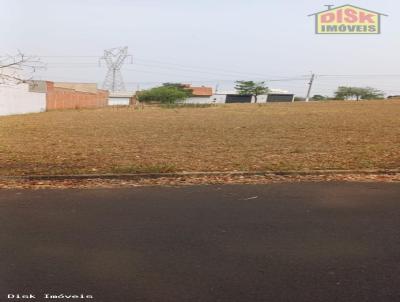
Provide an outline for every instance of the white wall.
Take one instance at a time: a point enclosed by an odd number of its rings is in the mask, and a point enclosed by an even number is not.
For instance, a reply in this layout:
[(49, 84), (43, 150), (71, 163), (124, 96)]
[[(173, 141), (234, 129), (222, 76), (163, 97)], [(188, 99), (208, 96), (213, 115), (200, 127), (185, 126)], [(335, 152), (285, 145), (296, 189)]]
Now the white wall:
[(30, 92), (29, 89), (29, 84), (23, 84), (18, 84), (0, 85), (0, 115), (7, 115), (22, 114), (43, 112), (46, 111), (46, 93)]
[(186, 104), (210, 104), (211, 102), (211, 101), (210, 97), (190, 97), (184, 100), (185, 105)]
[[(266, 103), (267, 101), (268, 95), (258, 95), (257, 98), (257, 103)], [(252, 103), (255, 103), (255, 98), (253, 95), (252, 99)]]
[(216, 94), (212, 96), (211, 97), (211, 103), (220, 104), (224, 104), (226, 101), (226, 97), (228, 97), (224, 94)]
[(184, 103), (187, 104), (220, 104), (225, 103), (226, 97), (226, 95), (214, 95), (210, 97), (190, 97), (186, 99), (185, 99)]
[(130, 98), (128, 97), (109, 97), (108, 101), (108, 105), (111, 106), (129, 106), (130, 104)]

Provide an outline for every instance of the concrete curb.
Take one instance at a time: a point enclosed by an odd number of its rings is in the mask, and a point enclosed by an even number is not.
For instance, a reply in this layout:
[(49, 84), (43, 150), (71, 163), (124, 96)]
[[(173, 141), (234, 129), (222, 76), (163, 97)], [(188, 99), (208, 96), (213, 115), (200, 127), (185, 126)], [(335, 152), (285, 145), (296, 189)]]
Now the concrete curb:
[(312, 171), (269, 171), (247, 172), (240, 171), (224, 172), (191, 172), (169, 173), (149, 173), (127, 174), (93, 174), (71, 175), (35, 175), (13, 176), (0, 176), (0, 180), (16, 180), (39, 181), (52, 180), (56, 181), (65, 180), (128, 180), (149, 179), (172, 178), (187, 177), (206, 177), (241, 176), (245, 177), (254, 176), (307, 176), (352, 175), (391, 175), (400, 174), (400, 170), (314, 170)]

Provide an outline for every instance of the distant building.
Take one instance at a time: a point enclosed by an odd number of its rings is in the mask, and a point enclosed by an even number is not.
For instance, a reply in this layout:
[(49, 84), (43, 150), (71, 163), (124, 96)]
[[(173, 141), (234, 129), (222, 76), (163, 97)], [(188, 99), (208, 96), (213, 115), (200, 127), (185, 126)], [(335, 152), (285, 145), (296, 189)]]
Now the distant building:
[[(257, 103), (283, 102), (294, 102), (295, 95), (294, 94), (272, 93), (268, 93), (270, 94), (262, 95), (258, 95), (257, 98)], [(256, 101), (256, 97), (252, 95), (227, 94), (225, 102), (228, 103), (255, 103)]]
[(213, 90), (211, 87), (207, 87), (203, 86), (199, 87), (192, 86), (189, 84), (184, 85), (187, 89), (192, 91), (192, 96), (186, 99), (185, 100), (184, 102), (188, 104), (206, 104), (211, 103), (211, 97), (213, 94)]
[(108, 100), (108, 105), (111, 106), (128, 106), (134, 104), (134, 103), (136, 99), (136, 93), (134, 92), (110, 92), (110, 94)]
[[(228, 90), (224, 91), (220, 90), (215, 94), (211, 96), (210, 103), (219, 104), (228, 103), (255, 103), (255, 97), (251, 95), (240, 95), (234, 90)], [(288, 91), (280, 89), (270, 89), (268, 94), (258, 95), (257, 98), (257, 103), (261, 104), (269, 102), (293, 102), (295, 95), (288, 92)]]
[(29, 81), (29, 91), (33, 92), (46, 93), (46, 110), (80, 109), (89, 108), (98, 108), (107, 106), (108, 95), (108, 91), (104, 90), (98, 89), (96, 83), (89, 83), (57, 82), (32, 80), (34, 81)]
[(225, 103), (252, 103), (253, 101), (253, 95), (247, 95), (231, 94), (227, 94), (226, 96)]
[[(236, 103), (255, 103), (255, 97), (252, 95), (240, 95), (235, 91), (237, 90), (221, 91), (214, 93), (212, 87), (200, 86), (192, 86), (189, 84), (184, 84), (184, 88), (191, 91), (192, 95), (184, 100), (183, 103), (188, 104), (213, 104)], [(257, 96), (257, 103), (278, 102), (293, 102), (295, 95), (288, 92), (289, 91), (278, 89), (270, 89), (268, 94)], [(130, 93), (110, 93), (109, 105), (127, 105), (131, 104), (135, 101)]]
[(293, 94), (283, 94), (271, 93), (267, 95), (267, 99), (266, 101), (267, 103), (274, 102), (294, 102), (295, 98), (295, 95)]
[(0, 85), (0, 115), (9, 115), (16, 114), (35, 113), (53, 110), (95, 108), (106, 107), (108, 99), (108, 91), (97, 89), (97, 84), (93, 83), (75, 83), (57, 82), (33, 80), (24, 83), (9, 83), (6, 85)]

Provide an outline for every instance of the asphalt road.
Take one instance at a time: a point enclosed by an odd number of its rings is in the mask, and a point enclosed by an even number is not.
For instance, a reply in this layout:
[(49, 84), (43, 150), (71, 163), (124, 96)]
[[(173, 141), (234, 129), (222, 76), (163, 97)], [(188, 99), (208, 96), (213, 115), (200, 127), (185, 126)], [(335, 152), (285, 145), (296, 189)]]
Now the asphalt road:
[(92, 295), (94, 299), (74, 299), (80, 301), (129, 302), (138, 301), (239, 301), (248, 302), (357, 301), (400, 301), (400, 184), (299, 183), (291, 184), (220, 186), (203, 186), (176, 188), (148, 187), (128, 189), (78, 190), (0, 191), (0, 301), (28, 301), (7, 299), (8, 294), (34, 294), (37, 301), (51, 301), (40, 298), (45, 294), (77, 294)]

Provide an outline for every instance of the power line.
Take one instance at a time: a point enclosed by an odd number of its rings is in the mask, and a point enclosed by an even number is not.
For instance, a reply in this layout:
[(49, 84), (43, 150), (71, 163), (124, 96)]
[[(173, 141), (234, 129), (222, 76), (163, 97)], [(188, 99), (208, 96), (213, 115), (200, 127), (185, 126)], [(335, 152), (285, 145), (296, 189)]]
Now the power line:
[[(177, 71), (181, 71), (186, 72), (186, 74), (182, 73), (176, 74), (162, 72), (151, 70), (129, 69), (123, 69), (126, 71), (139, 72), (156, 74), (167, 75), (172, 75), (185, 76), (188, 74), (195, 74), (202, 73), (202, 74), (230, 76), (238, 78), (237, 77), (239, 76), (232, 74), (228, 74), (209, 72), (200, 71), (182, 70), (177, 69), (179, 70)], [(59, 65), (54, 66), (51, 64), (48, 65), (49, 68), (59, 69), (68, 68), (86, 68), (91, 69), (98, 68), (98, 65), (82, 64), (77, 63), (72, 66), (68, 66), (68, 64), (65, 65), (67, 66)], [(291, 78), (271, 79), (267, 79), (264, 81), (302, 81), (307, 79), (304, 77), (298, 77), (296, 78)], [(172, 69), (171, 68), (159, 68), (162, 69), (166, 69), (170, 70)], [(260, 76), (259, 80), (264, 80), (265, 78), (266, 77), (261, 78)], [(133, 65), (142, 65), (137, 63)], [(176, 69), (172, 68), (174, 71)]]
[(332, 75), (326, 74), (321, 74), (323, 75), (318, 74), (317, 77), (400, 77), (400, 74), (330, 74)]
[[(171, 66), (175, 66), (187, 69), (198, 70), (206, 70), (204, 69), (218, 71), (224, 73), (243, 75), (248, 75), (264, 77), (267, 76), (264, 74), (257, 73), (249, 72), (251, 73), (244, 72), (240, 72), (232, 70), (229, 70), (217, 68), (209, 68), (190, 66), (175, 63), (171, 63), (154, 60), (152, 60), (142, 59), (138, 58), (138, 61), (151, 62), (155, 62), (151, 65), (156, 66), (164, 65)], [(154, 63), (158, 64), (159, 65), (155, 65)], [(167, 67), (170, 68), (172, 67)]]
[[(135, 65), (152, 67), (162, 69), (173, 69), (178, 70), (191, 71), (200, 73), (215, 74), (227, 74), (235, 76), (243, 75), (244, 76), (250, 76), (254, 77), (259, 76), (260, 78), (271, 77), (264, 74), (258, 73), (238, 71), (216, 68), (209, 68), (186, 65), (176, 63), (168, 62), (157, 60), (152, 60), (141, 58), (136, 58), (136, 61), (143, 62), (145, 63), (135, 63)], [(323, 77), (399, 77), (400, 74), (318, 74), (317, 76), (318, 78)], [(40, 56), (46, 58), (97, 58), (97, 56), (87, 55), (82, 56), (76, 55), (56, 55), (52, 56)], [(309, 75), (302, 75), (299, 77), (309, 77)], [(76, 65), (83, 64), (91, 64), (89, 63), (83, 63), (81, 62)]]
[[(135, 57), (135, 61), (143, 62), (145, 63), (135, 63), (135, 65), (151, 67), (162, 69), (169, 69), (167, 70), (174, 69), (178, 70), (191, 71), (200, 73), (219, 74), (232, 75), (236, 77), (241, 76), (247, 76), (264, 78), (272, 76), (260, 73), (248, 72), (229, 70), (217, 68), (209, 68), (186, 65), (174, 63), (155, 60), (151, 60), (140, 58)], [(97, 56), (41, 56), (44, 58), (97, 58)], [(76, 64), (86, 64), (81, 62)], [(53, 64), (52, 62), (48, 64)]]

